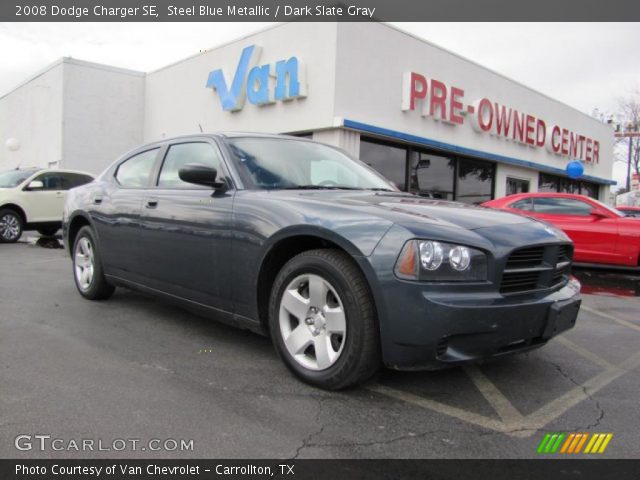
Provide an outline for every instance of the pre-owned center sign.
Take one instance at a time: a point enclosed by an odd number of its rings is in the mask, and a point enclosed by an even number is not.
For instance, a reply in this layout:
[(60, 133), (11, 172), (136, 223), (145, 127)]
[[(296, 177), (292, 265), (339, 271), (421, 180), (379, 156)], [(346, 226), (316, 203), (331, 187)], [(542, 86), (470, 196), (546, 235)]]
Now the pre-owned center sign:
[(485, 96), (466, 103), (464, 89), (443, 82), (414, 72), (406, 72), (403, 76), (402, 111), (418, 110), (422, 116), (454, 125), (463, 125), (468, 119), (476, 132), (488, 134), (535, 148), (545, 148), (549, 151), (560, 156), (583, 160), (588, 163), (599, 163), (600, 143), (596, 140), (559, 124), (548, 123), (545, 119), (500, 103)]

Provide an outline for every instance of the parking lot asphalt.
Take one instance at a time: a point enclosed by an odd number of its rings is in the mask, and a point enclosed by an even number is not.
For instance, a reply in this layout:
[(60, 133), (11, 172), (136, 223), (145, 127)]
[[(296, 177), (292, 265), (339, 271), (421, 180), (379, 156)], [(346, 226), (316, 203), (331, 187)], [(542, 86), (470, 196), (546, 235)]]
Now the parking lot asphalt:
[[(205, 458), (535, 458), (538, 445), (547, 432), (613, 433), (613, 438), (601, 458), (637, 458), (640, 450), (640, 417), (637, 412), (640, 395), (640, 299), (633, 296), (610, 296), (602, 286), (585, 296), (576, 328), (539, 350), (482, 365), (431, 372), (397, 372), (384, 370), (366, 386), (335, 393), (315, 389), (296, 380), (279, 361), (268, 339), (209, 320), (122, 288), (107, 302), (90, 302), (78, 296), (72, 280), (70, 259), (64, 250), (53, 248), (57, 242), (24, 242), (0, 247), (0, 457), (5, 458)], [(193, 451), (90, 451), (16, 450), (14, 440), (20, 434), (42, 434), (66, 440), (99, 439), (110, 445), (114, 439), (193, 439)], [(601, 272), (586, 272), (600, 279)]]

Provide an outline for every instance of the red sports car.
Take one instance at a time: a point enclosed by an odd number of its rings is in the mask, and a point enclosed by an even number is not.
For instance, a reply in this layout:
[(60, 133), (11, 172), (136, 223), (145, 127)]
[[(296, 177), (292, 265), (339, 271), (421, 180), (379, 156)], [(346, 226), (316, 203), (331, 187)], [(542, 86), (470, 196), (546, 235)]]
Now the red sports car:
[(508, 196), (483, 203), (486, 207), (501, 209), (541, 219), (562, 229), (575, 243), (574, 262), (579, 264), (610, 265), (638, 268), (640, 251), (640, 223), (637, 218), (626, 217), (619, 211), (591, 198), (575, 194), (549, 193), (522, 193)]

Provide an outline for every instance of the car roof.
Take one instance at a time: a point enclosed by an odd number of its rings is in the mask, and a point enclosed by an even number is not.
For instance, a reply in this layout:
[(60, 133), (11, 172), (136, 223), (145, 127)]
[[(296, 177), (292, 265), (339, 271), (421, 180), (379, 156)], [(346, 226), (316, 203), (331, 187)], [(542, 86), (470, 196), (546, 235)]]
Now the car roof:
[(506, 199), (513, 200), (531, 198), (555, 197), (570, 198), (589, 199), (594, 200), (589, 197), (585, 195), (568, 193), (550, 192), (532, 192), (528, 193), (522, 193), (509, 195), (508, 197), (503, 197)]

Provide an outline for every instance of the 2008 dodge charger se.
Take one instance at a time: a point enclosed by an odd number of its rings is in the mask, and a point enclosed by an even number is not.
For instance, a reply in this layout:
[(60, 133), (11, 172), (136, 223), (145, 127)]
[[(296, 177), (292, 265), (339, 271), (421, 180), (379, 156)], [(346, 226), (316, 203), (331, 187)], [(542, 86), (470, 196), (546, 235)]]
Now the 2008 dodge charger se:
[(179, 137), (147, 145), (124, 155), (90, 184), (71, 190), (65, 207), (63, 229), (72, 260), (75, 283), (81, 295), (92, 300), (107, 299), (118, 285), (157, 295), (233, 324), (270, 335), (281, 359), (302, 381), (334, 390), (362, 382), (374, 373), (381, 363), (396, 369), (431, 369), (534, 349), (575, 324), (580, 304), (578, 282), (570, 277), (572, 242), (561, 231), (542, 222), (519, 215), (456, 203), (421, 198), (401, 191), (364, 164), (335, 148), (295, 137), (236, 133)]

